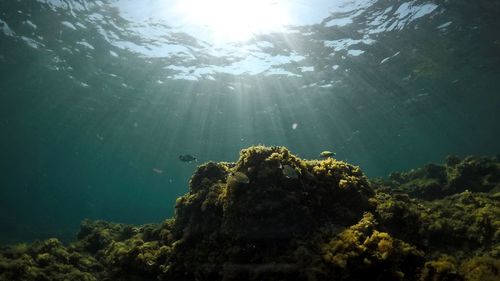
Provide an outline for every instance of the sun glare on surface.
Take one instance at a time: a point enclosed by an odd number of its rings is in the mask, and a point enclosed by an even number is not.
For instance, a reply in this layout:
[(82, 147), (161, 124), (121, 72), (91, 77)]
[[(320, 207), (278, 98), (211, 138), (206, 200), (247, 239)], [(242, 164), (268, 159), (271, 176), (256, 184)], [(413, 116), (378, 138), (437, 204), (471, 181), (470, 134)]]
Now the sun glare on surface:
[(285, 1), (273, 0), (181, 0), (177, 6), (178, 12), (184, 20), (186, 24), (198, 25), (208, 29), (214, 41), (243, 41), (251, 38), (254, 34), (265, 33), (282, 30), (288, 21), (288, 13)]

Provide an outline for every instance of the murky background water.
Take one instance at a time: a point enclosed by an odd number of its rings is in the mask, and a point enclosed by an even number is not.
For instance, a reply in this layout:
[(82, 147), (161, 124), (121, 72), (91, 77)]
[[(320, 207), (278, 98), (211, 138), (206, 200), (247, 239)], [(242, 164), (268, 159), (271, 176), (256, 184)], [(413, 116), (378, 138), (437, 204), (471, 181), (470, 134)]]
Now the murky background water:
[(187, 191), (187, 182), (197, 163), (179, 162), (178, 154), (194, 154), (200, 161), (236, 161), (239, 149), (255, 144), (284, 145), (303, 158), (316, 158), (321, 150), (334, 150), (339, 158), (361, 166), (368, 176), (386, 176), (390, 171), (410, 169), (432, 161), (440, 161), (448, 154), (499, 154), (500, 62), (500, 1), (377, 1), (361, 0), (323, 1), (148, 1), (114, 0), (99, 1), (71, 0), (20, 1), (0, 0), (0, 239), (2, 243), (57, 236), (65, 240), (72, 239), (81, 219), (88, 218), (130, 223), (158, 222), (172, 215), (175, 198)]

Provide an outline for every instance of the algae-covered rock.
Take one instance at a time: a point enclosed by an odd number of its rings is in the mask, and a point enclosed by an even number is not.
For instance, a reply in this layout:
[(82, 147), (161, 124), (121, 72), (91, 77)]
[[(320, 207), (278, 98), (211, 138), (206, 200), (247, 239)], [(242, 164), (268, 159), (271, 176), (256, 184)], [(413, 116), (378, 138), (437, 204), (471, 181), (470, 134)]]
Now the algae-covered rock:
[(78, 235), (79, 241), (75, 242), (72, 246), (83, 251), (92, 253), (100, 263), (106, 270), (102, 275), (112, 279), (129, 280), (151, 280), (161, 273), (161, 269), (166, 263), (171, 251), (171, 246), (173, 242), (173, 236), (172, 232), (173, 224), (173, 220), (166, 220), (162, 225), (156, 225), (152, 224), (140, 226), (135, 226), (120, 224), (109, 223), (102, 221), (98, 221), (92, 222), (87, 220), (82, 223), (81, 229)]
[(500, 274), (500, 259), (486, 256), (477, 256), (463, 262), (460, 267), (460, 272), (466, 281), (494, 281), (499, 280)]
[(458, 257), (463, 257), (479, 251), (491, 249), (500, 243), (500, 201), (487, 194), (481, 193), (463, 192), (439, 200), (429, 201), (421, 201), (402, 194), (391, 195), (386, 193), (378, 193), (372, 201), (376, 204), (376, 215), (381, 224), (393, 235), (423, 249), (430, 254), (446, 254)]
[(444, 280), (449, 281), (458, 280), (462, 280), (458, 272), (458, 266), (456, 261), (453, 257), (447, 256), (442, 256), (437, 259), (426, 262), (422, 270), (420, 280), (423, 281), (440, 281)]
[(455, 156), (448, 156), (444, 165), (429, 164), (421, 168), (412, 170), (408, 172), (398, 172), (392, 173), (389, 177), (390, 181), (388, 184), (395, 188), (401, 189), (408, 193), (410, 196), (429, 200), (439, 198), (468, 190), (472, 192), (500, 192), (500, 163), (498, 157), (481, 157), (471, 156), (461, 159)]
[[(190, 181), (190, 192), (177, 201), (176, 210), (176, 236), (179, 240), (173, 249), (173, 256), (181, 256), (180, 263), (174, 258), (165, 273), (166, 278), (184, 278), (185, 272), (194, 271), (193, 276), (205, 276), (205, 278), (250, 278), (276, 269), (277, 276), (283, 276), (297, 272), (297, 266), (289, 262), (287, 266), (270, 267), (265, 265), (269, 262), (277, 262), (279, 257), (290, 255), (295, 249), (294, 243), (313, 233), (328, 222), (343, 226), (348, 226), (358, 221), (365, 211), (372, 209), (369, 199), (373, 194), (366, 179), (359, 168), (331, 158), (320, 161), (305, 161), (293, 155), (285, 147), (267, 147), (259, 146), (242, 150), (238, 161), (234, 164), (222, 163), (218, 165), (210, 164), (201, 166)], [(296, 176), (290, 177), (290, 169), (294, 170)], [(200, 263), (205, 263), (204, 268), (197, 267)], [(201, 177), (206, 172), (206, 178)]]
[(417, 281), (452, 280), (462, 281), (500, 280), (500, 204), (498, 158), (448, 157), (445, 165), (430, 165), (404, 173), (393, 173), (389, 181), (381, 179), (368, 181), (359, 168), (331, 157), (320, 160), (303, 160), (283, 147), (254, 146), (242, 151), (236, 163), (206, 163), (197, 168), (189, 182), (189, 192), (177, 200), (175, 217), (162, 223), (138, 226), (87, 220), (83, 221), (75, 242), (65, 245), (54, 239), (0, 248), (0, 280), (83, 280), (123, 280), (127, 281), (158, 280), (411, 280)]
[(0, 280), (29, 280), (56, 281), (60, 280), (95, 281), (100, 279), (96, 278), (103, 269), (96, 259), (88, 254), (79, 252), (64, 246), (57, 239), (53, 238), (43, 241), (38, 241), (29, 246), (24, 244), (3, 248), (0, 251)]
[(343, 231), (322, 246), (323, 255), (323, 259), (329, 266), (326, 267), (330, 276), (335, 280), (366, 280), (367, 276), (372, 280), (411, 280), (416, 276), (417, 270), (422, 265), (424, 253), (420, 251), (414, 246), (393, 237), (389, 233), (383, 232), (377, 230), (377, 223), (372, 214), (366, 213), (362, 220), (356, 224)]

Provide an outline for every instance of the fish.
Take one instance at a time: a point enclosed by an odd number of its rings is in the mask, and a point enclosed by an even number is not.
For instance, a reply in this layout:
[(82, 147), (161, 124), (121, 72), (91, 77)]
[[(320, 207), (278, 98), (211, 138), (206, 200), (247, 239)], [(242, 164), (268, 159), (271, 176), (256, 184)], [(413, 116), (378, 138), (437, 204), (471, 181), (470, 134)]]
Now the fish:
[(331, 151), (324, 151), (320, 153), (320, 157), (324, 158), (328, 158), (336, 155), (337, 154)]
[(179, 160), (183, 162), (190, 162), (197, 161), (197, 158), (194, 156), (189, 154), (185, 154), (183, 155), (179, 155)]

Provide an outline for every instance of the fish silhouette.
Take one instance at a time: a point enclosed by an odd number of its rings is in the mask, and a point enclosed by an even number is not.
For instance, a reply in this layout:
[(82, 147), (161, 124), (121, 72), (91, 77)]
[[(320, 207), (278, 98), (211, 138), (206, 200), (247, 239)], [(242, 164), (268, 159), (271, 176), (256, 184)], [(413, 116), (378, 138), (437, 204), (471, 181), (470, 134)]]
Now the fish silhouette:
[(189, 154), (185, 154), (183, 155), (179, 155), (179, 160), (183, 162), (190, 162), (195, 161), (198, 159), (194, 156)]

